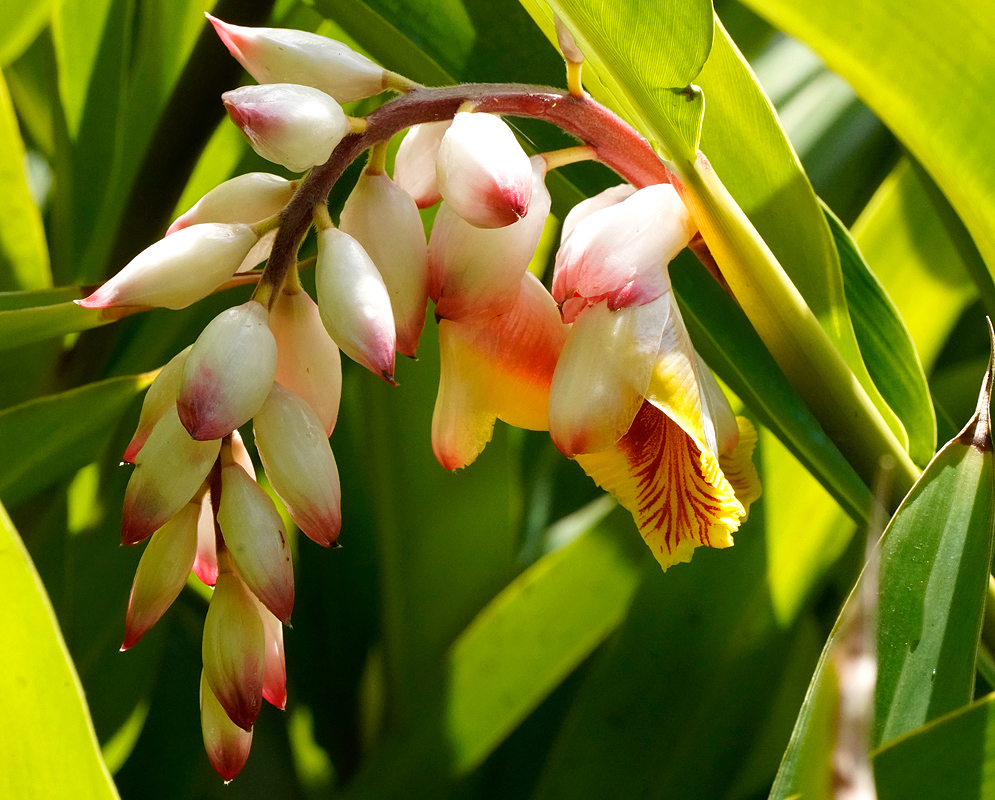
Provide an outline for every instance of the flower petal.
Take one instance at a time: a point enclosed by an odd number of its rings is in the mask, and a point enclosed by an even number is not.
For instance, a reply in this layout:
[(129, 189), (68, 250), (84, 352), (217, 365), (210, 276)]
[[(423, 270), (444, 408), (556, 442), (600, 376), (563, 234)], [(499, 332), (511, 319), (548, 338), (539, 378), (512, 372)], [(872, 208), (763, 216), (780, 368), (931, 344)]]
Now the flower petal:
[(436, 178), (436, 161), (443, 137), (451, 124), (451, 119), (438, 122), (426, 123), (412, 126), (403, 137), (395, 158), (394, 179), (399, 186), (412, 196), (419, 208), (429, 208), (441, 199)]
[(279, 213), (294, 195), (296, 184), (279, 176), (260, 172), (254, 172), (241, 175), (222, 183), (207, 193), (193, 206), (173, 222), (167, 231), (167, 236), (195, 224), (208, 223), (255, 223)]
[(136, 455), (141, 449), (155, 425), (167, 411), (175, 405), (182, 376), (183, 367), (190, 345), (174, 357), (162, 368), (149, 388), (144, 399), (137, 429), (122, 458), (125, 463), (134, 463)]
[(640, 409), (631, 428), (617, 444), (606, 451), (577, 457), (577, 461), (596, 483), (611, 493), (633, 516), (640, 532), (663, 569), (690, 560), (694, 549), (702, 545), (721, 548), (733, 545), (732, 535), (745, 517), (745, 511), (714, 457), (703, 450), (672, 420), (647, 401)]
[(757, 433), (750, 420), (744, 417), (735, 417), (738, 428), (738, 437), (736, 446), (732, 451), (720, 456), (719, 460), (720, 468), (732, 487), (737, 498), (744, 508), (744, 522), (752, 504), (762, 495), (760, 479), (752, 457), (757, 441)]
[(212, 691), (206, 680), (205, 673), (202, 672), (200, 687), (200, 701), (202, 730), (205, 749), (214, 769), (226, 782), (231, 781), (243, 768), (249, 756), (253, 734), (251, 729), (246, 731), (234, 724)]
[(624, 183), (606, 189), (594, 196), (577, 203), (568, 213), (563, 222), (561, 233), (561, 244), (566, 241), (572, 232), (580, 222), (596, 211), (613, 206), (629, 197), (636, 192), (636, 188), (630, 184)]
[(287, 700), (286, 677), (286, 668), (284, 646), (283, 624), (266, 607), (258, 602), (257, 606), (265, 633), (265, 669), (262, 693), (265, 700), (281, 710), (285, 709)]
[(209, 490), (202, 499), (197, 528), (197, 551), (192, 570), (203, 583), (208, 586), (215, 586), (217, 579), (218, 573), (215, 522), (213, 509)]

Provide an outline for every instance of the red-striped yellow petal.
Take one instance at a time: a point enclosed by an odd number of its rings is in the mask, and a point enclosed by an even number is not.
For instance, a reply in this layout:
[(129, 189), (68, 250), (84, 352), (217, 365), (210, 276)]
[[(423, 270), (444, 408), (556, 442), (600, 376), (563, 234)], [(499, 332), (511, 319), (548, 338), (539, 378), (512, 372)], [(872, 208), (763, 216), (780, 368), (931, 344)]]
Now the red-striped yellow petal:
[(719, 456), (719, 466), (735, 493), (737, 498), (744, 508), (744, 522), (747, 517), (751, 504), (759, 498), (762, 492), (760, 480), (752, 458), (758, 438), (756, 430), (750, 421), (744, 417), (734, 417), (738, 430), (738, 440), (736, 445), (729, 453)]
[(717, 459), (705, 451), (672, 420), (647, 401), (642, 405), (630, 429), (616, 445), (602, 452), (577, 457), (578, 462), (597, 484), (611, 493), (632, 514), (643, 537), (664, 570), (674, 564), (689, 561), (695, 548), (702, 545), (723, 548), (733, 545), (732, 535), (747, 514), (728, 480), (724, 477)]
[(563, 325), (552, 299), (538, 280), (529, 272), (522, 279), (518, 299), (511, 311), (484, 322), (442, 320), (439, 325), (441, 360), (440, 385), (433, 417), (433, 449), (438, 460), (447, 469), (463, 468), (477, 457), (491, 437), (495, 420), (499, 418), (512, 425), (533, 430), (547, 430), (549, 390), (554, 369), (566, 336), (567, 327)]

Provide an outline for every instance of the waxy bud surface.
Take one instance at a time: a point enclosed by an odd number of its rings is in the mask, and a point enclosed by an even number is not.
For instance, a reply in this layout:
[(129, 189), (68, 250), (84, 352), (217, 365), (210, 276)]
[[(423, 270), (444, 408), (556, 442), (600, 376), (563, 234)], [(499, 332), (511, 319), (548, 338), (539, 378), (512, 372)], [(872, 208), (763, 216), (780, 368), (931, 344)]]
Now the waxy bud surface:
[(442, 140), (437, 157), (437, 182), (442, 197), (453, 211), (473, 226), (483, 228), (500, 228), (516, 222), (525, 216), (529, 207), (533, 184), (530, 160), (507, 125), (498, 117), (488, 114), (462, 112), (457, 114)]
[(127, 650), (136, 644), (141, 638), (161, 617), (182, 590), (195, 558), (197, 547), (197, 529), (200, 505), (199, 501), (189, 503), (152, 536), (143, 554), (136, 572), (128, 605), (125, 635), (121, 650)]
[(260, 84), (285, 83), (305, 85), (323, 91), (342, 104), (375, 95), (384, 90), (386, 74), (384, 69), (342, 43), (314, 33), (288, 29), (243, 27), (226, 23), (207, 14), (208, 18), (231, 53)]
[(247, 224), (204, 223), (186, 228), (153, 244), (137, 256), (119, 272), (90, 295), (76, 303), (85, 308), (103, 308), (123, 306), (143, 306), (181, 309), (205, 297), (231, 278), (259, 238)]
[(209, 473), (220, 450), (221, 441), (196, 441), (191, 438), (180, 421), (175, 408), (170, 408), (154, 427), (145, 444), (135, 458), (136, 467), (129, 481), (125, 494), (122, 527), (123, 542), (128, 545), (140, 542), (161, 527), (193, 498)]
[(183, 364), (190, 349), (189, 345), (169, 361), (161, 370), (149, 388), (144, 399), (137, 429), (123, 456), (122, 460), (128, 463), (134, 463), (135, 456), (141, 449), (155, 425), (168, 410), (175, 405), (182, 376)]
[(351, 358), (392, 383), (394, 371), (396, 342), (393, 313), (386, 285), (375, 265), (361, 245), (351, 236), (335, 228), (328, 228), (318, 232), (318, 253), (315, 278), (318, 305), (322, 322), (335, 343)]
[(233, 723), (207, 683), (206, 673), (202, 672), (200, 684), (200, 702), (202, 730), (205, 749), (213, 767), (220, 776), (227, 782), (232, 780), (244, 766), (249, 756), (253, 734), (251, 730), (244, 730)]
[(257, 602), (257, 608), (265, 631), (265, 656), (264, 679), (262, 693), (265, 700), (281, 710), (285, 709), (287, 700), (286, 679), (286, 668), (284, 646), (283, 624), (265, 606)]
[(186, 359), (176, 408), (184, 426), (193, 438), (199, 440), (219, 439), (249, 420), (265, 400), (275, 376), (277, 364), (277, 345), (268, 325), (268, 311), (261, 303), (251, 300), (244, 304), (227, 310), (212, 320), (194, 343)]
[(193, 206), (173, 222), (167, 231), (167, 236), (195, 224), (210, 223), (256, 223), (279, 213), (293, 196), (296, 187), (294, 183), (279, 176), (260, 172), (255, 172), (238, 176), (221, 184), (208, 192)]
[(337, 539), (341, 526), (339, 477), (334, 457), (320, 421), (307, 403), (280, 385), (275, 383), (264, 406), (254, 417), (254, 433), (257, 449), (272, 488), (283, 501), (296, 524), (309, 538), (324, 546), (331, 546)]
[(574, 205), (568, 213), (563, 222), (560, 240), (562, 245), (568, 238), (578, 223), (595, 212), (615, 205), (631, 196), (636, 192), (636, 187), (626, 183), (607, 188), (601, 192)]
[(394, 181), (413, 198), (418, 208), (429, 208), (441, 199), (436, 176), (436, 167), (439, 149), (443, 138), (452, 123), (450, 119), (438, 122), (426, 123), (412, 126), (403, 137), (395, 158)]
[(363, 173), (342, 209), (340, 228), (359, 242), (380, 272), (388, 292), (394, 319), (398, 352), (415, 358), (419, 338), (425, 321), (429, 283), (427, 248), (423, 224), (414, 199), (384, 173), (374, 174)]
[(341, 107), (331, 96), (311, 87), (280, 83), (255, 86), (247, 86), (224, 93), (222, 99), (232, 120), (242, 131), (257, 154), (269, 161), (283, 165), (292, 172), (303, 172), (328, 160), (333, 150), (342, 138), (351, 131), (351, 124)]
[(258, 599), (283, 622), (289, 622), (294, 603), (294, 582), (291, 552), (282, 520), (272, 500), (265, 490), (237, 464), (231, 464), (222, 469), (222, 489), (218, 515), (218, 521), (232, 558), (244, 582)]
[(210, 493), (208, 490), (201, 502), (197, 528), (197, 551), (192, 570), (205, 585), (212, 586), (216, 584), (218, 573), (215, 522)]

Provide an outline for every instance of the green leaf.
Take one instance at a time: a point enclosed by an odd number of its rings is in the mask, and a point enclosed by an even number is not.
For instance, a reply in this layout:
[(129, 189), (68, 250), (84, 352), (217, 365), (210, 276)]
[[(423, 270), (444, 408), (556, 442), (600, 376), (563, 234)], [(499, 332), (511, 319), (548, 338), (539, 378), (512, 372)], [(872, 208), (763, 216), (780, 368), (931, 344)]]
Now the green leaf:
[(906, 800), (915, 796), (932, 800), (962, 800), (987, 798), (995, 795), (995, 693), (953, 712), (892, 742), (873, 755), (878, 796), (881, 800)]
[(4, 23), (0, 33), (0, 64), (5, 66), (17, 58), (30, 44), (47, 22), (56, 0), (33, 0), (29, 3), (22, 0), (0, 0), (0, 19)]
[[(989, 401), (992, 375), (990, 363), (977, 413), (961, 434), (939, 451), (894, 515), (880, 542), (879, 604), (877, 644), (878, 662), (874, 741), (887, 742), (970, 701), (974, 687), (976, 658), (991, 564), (995, 481), (989, 419)], [(825, 681), (831, 680), (830, 655), (842, 628), (839, 619), (823, 651), (771, 794), (773, 800), (792, 797), (802, 790), (803, 777), (817, 767), (811, 761), (820, 757), (813, 743), (823, 733), (817, 712)], [(844, 619), (855, 600), (858, 584), (839, 617)]]
[(4, 442), (5, 459), (0, 465), (0, 496), (5, 504), (13, 507), (35, 492), (74, 472), (94, 460), (106, 445), (109, 434), (118, 423), (123, 412), (150, 383), (154, 374), (104, 380), (62, 393), (39, 398), (0, 412), (0, 441)]
[(41, 214), (30, 193), (25, 172), (25, 152), (16, 117), (6, 82), (0, 73), (0, 221), (0, 289), (36, 289), (51, 285), (51, 276)]
[(933, 457), (936, 445), (936, 420), (925, 375), (909, 333), (898, 311), (881, 284), (867, 266), (852, 236), (829, 208), (824, 208), (839, 251), (845, 279), (847, 299), (861, 351), (870, 373), (890, 407), (895, 410), (909, 436), (909, 454), (916, 463), (924, 465)]
[[(390, 738), (347, 793), (350, 798), (440, 796), (442, 787), (476, 767), (547, 695), (599, 645), (622, 620), (648, 561), (646, 550), (625, 511), (618, 509), (605, 518), (605, 501), (598, 501), (593, 524), (587, 509), (577, 513), (582, 530), (572, 532), (575, 541), (542, 558), (505, 587), (457, 638), (408, 724)], [(561, 530), (572, 523), (564, 519)], [(656, 579), (660, 570), (653, 564)]]
[[(112, 322), (101, 309), (84, 309), (70, 300), (49, 305), (23, 307), (0, 311), (0, 351), (27, 344), (94, 328)], [(44, 292), (35, 299), (44, 300), (64, 291), (60, 289)], [(6, 297), (12, 304), (30, 299), (22, 295), (15, 300), (10, 293)], [(74, 289), (74, 293), (78, 296), (80, 290)]]
[(929, 4), (899, 0), (848, 0), (830, 5), (816, 0), (747, 0), (747, 5), (786, 32), (806, 42), (854, 87), (860, 97), (892, 130), (927, 169), (966, 224), (991, 270), (995, 267), (995, 179), (995, 140), (978, 132), (995, 129), (995, 111), (990, 98), (995, 95), (995, 55), (987, 38), (995, 23), (995, 6), (989, 3)]
[(698, 76), (712, 47), (713, 17), (711, 3), (698, 0), (687, 2), (606, 4), (597, 0), (553, 0), (547, 4), (539, 0), (520, 0), (552, 43), (557, 41), (553, 25), (553, 13), (557, 14), (570, 30), (585, 56), (585, 66), (598, 80), (587, 83), (594, 97), (614, 110), (640, 131), (669, 159), (693, 160), (698, 147), (704, 109), (704, 97), (691, 83)]
[(70, 660), (44, 588), (13, 525), (5, 511), (0, 507), (0, 627), (5, 632), (4, 657), (0, 671), (0, 716), (4, 721), (4, 734), (0, 739), (0, 795), (12, 798), (45, 797), (103, 800), (119, 797), (99, 752), (78, 677)]

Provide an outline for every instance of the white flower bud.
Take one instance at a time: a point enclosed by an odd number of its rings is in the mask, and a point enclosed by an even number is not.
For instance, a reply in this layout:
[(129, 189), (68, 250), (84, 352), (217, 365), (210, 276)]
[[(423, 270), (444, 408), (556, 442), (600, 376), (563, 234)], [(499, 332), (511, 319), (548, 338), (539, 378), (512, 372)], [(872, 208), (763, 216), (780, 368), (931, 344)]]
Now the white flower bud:
[(284, 503), (296, 524), (309, 538), (324, 546), (331, 546), (338, 537), (341, 526), (339, 477), (333, 454), (320, 422), (311, 407), (299, 397), (278, 384), (274, 385), (266, 402), (254, 419), (255, 443), (271, 486)]
[(207, 683), (205, 673), (202, 672), (200, 687), (200, 700), (202, 731), (205, 749), (213, 767), (226, 782), (231, 780), (241, 771), (249, 756), (253, 734), (251, 729), (246, 731), (233, 723)]
[(429, 283), (426, 239), (420, 215), (413, 198), (384, 173), (374, 175), (363, 173), (342, 209), (340, 229), (358, 241), (373, 261), (384, 280), (389, 296), (394, 318), (398, 352), (415, 358), (418, 341), (425, 321)]
[(579, 222), (586, 218), (596, 211), (613, 206), (631, 196), (637, 189), (630, 184), (624, 183), (606, 189), (594, 196), (577, 203), (568, 213), (563, 222), (560, 239), (561, 244), (565, 242)]
[(385, 88), (386, 73), (383, 68), (339, 42), (314, 33), (288, 29), (244, 27), (228, 24), (207, 14), (208, 18), (231, 53), (260, 84), (287, 83), (309, 86), (321, 90), (342, 104), (378, 94)]
[(247, 224), (205, 223), (191, 226), (153, 244), (137, 256), (117, 274), (90, 295), (76, 303), (85, 308), (104, 308), (122, 306), (145, 306), (181, 309), (205, 297), (232, 277), (245, 257), (259, 238)]
[(225, 311), (210, 322), (193, 345), (184, 365), (182, 381), (177, 401), (178, 415), (192, 438), (199, 440), (219, 439), (249, 420), (264, 402), (275, 377), (277, 361), (277, 345), (267, 323), (268, 311), (261, 303), (251, 300), (244, 304)]
[(285, 709), (287, 697), (286, 684), (286, 669), (284, 648), (283, 625), (263, 604), (257, 601), (257, 609), (264, 628), (265, 638), (265, 656), (264, 679), (262, 691), (263, 699), (280, 709)]
[(351, 123), (337, 102), (325, 93), (310, 87), (282, 83), (243, 87), (224, 93), (222, 99), (232, 120), (242, 131), (257, 154), (270, 161), (284, 166), (293, 172), (303, 172), (314, 166), (326, 162), (341, 139), (351, 131)]
[(201, 501), (197, 527), (197, 551), (192, 570), (205, 585), (212, 586), (216, 584), (218, 573), (215, 522), (210, 493), (208, 490)]
[(451, 209), (472, 225), (482, 228), (500, 228), (516, 222), (525, 216), (529, 206), (533, 182), (533, 171), (530, 161), (509, 127), (498, 117), (488, 114), (462, 112), (457, 114), (442, 140), (437, 159), (437, 179), (440, 193)]
[(436, 176), (436, 164), (442, 140), (453, 121), (445, 120), (440, 122), (425, 123), (413, 126), (406, 132), (396, 153), (393, 178), (397, 184), (413, 197), (418, 208), (429, 208), (441, 199)]
[(270, 314), (270, 328), (277, 343), (278, 355), (276, 381), (306, 401), (314, 410), (322, 424), (327, 436), (331, 436), (337, 417), (342, 387), (341, 361), (339, 348), (328, 334), (321, 320), (317, 304), (303, 291), (289, 291), (285, 288), (274, 304)]
[(346, 355), (393, 384), (396, 341), (393, 315), (389, 295), (383, 279), (367, 253), (357, 241), (347, 234), (335, 228), (328, 228), (318, 232), (318, 252), (315, 276), (318, 306), (321, 318), (329, 334)]
[(155, 425), (167, 411), (175, 405), (182, 375), (183, 365), (190, 348), (189, 346), (174, 357), (162, 368), (149, 388), (144, 399), (137, 429), (122, 458), (123, 462), (134, 463), (135, 457), (141, 449)]
[(195, 224), (209, 223), (255, 223), (279, 213), (293, 196), (296, 187), (295, 183), (276, 175), (258, 172), (238, 176), (219, 185), (207, 193), (193, 206), (174, 221), (167, 231), (167, 236)]

